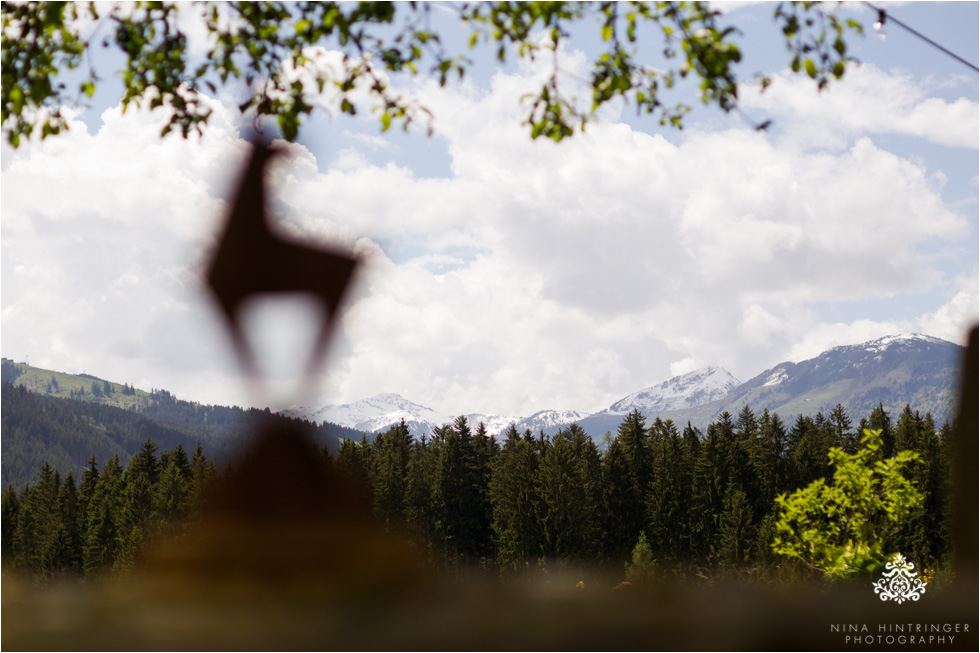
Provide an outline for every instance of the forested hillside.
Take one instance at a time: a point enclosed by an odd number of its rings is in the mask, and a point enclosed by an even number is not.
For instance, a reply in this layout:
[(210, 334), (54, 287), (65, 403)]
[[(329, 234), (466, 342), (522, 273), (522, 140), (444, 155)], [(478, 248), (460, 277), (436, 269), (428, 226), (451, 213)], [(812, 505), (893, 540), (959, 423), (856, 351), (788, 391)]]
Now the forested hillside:
[[(260, 415), (275, 420), (288, 419), (253, 409), (247, 411), (237, 407), (206, 406), (176, 399), (166, 391), (143, 393), (143, 407), (126, 409), (100, 402), (48, 396), (29, 391), (24, 385), (2, 382), (2, 460), (0, 466), (3, 487), (13, 485), (19, 488), (33, 479), (42, 465), (48, 463), (63, 475), (72, 473), (79, 478), (90, 455), (102, 461), (117, 455), (124, 466), (148, 438), (168, 449), (180, 444), (191, 451), (199, 441), (207, 455), (222, 464), (241, 443), (253, 420)], [(334, 425), (309, 426), (313, 440), (335, 452), (341, 437), (359, 437), (359, 433)]]

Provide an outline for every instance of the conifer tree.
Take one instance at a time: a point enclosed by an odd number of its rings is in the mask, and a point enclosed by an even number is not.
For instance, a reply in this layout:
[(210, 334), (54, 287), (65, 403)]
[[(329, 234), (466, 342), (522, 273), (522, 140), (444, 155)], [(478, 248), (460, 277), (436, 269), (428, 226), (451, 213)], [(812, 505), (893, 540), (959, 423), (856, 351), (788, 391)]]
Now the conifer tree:
[(617, 436), (610, 444), (603, 459), (603, 470), (605, 479), (606, 531), (606, 555), (616, 559), (623, 560), (628, 556), (644, 527), (646, 520), (644, 497), (639, 494), (639, 487), (633, 475), (631, 462), (622, 439)]
[(77, 572), (81, 570), (82, 562), (82, 531), (83, 521), (78, 490), (75, 483), (73, 474), (69, 472), (61, 483), (58, 493), (57, 504), (58, 522), (52, 559), (54, 570), (61, 574)]
[(374, 489), (374, 500), (375, 510), (388, 527), (400, 527), (406, 520), (408, 469), (412, 438), (406, 423), (403, 418), (400, 423), (392, 426), (386, 431), (376, 437), (374, 445), (376, 450), (376, 465)]
[(722, 509), (724, 494), (727, 487), (726, 452), (718, 426), (714, 423), (709, 423), (693, 469), (691, 489), (690, 534), (692, 546), (695, 555), (708, 554), (715, 540), (717, 524), (716, 520)]
[(476, 497), (468, 466), (470, 434), (464, 417), (457, 419), (457, 428), (447, 428), (442, 431), (442, 439), (439, 451), (440, 455), (436, 472), (434, 495), (437, 519), (436, 527), (446, 544), (449, 558), (458, 570), (463, 558), (468, 558), (476, 547), (473, 537), (479, 529), (476, 512)]
[(14, 565), (15, 555), (14, 537), (17, 527), (20, 509), (20, 498), (16, 490), (12, 485), (8, 485), (0, 498), (0, 542), (0, 558), (4, 565)]
[(412, 443), (411, 453), (406, 472), (406, 517), (411, 530), (414, 534), (418, 545), (427, 549), (432, 545), (434, 533), (433, 491), (435, 472), (435, 454), (426, 435)]
[(150, 486), (155, 486), (159, 478), (160, 467), (159, 462), (156, 456), (157, 448), (156, 444), (149, 437), (142, 445), (140, 451), (133, 456), (127, 469), (127, 475), (134, 477), (140, 474), (144, 474)]
[(345, 475), (369, 496), (373, 488), (373, 475), (374, 451), (372, 446), (367, 442), (366, 435), (359, 441), (348, 439), (342, 440), (338, 454), (336, 464), (338, 471)]
[(489, 489), (492, 508), (492, 525), (497, 551), (497, 562), (501, 572), (508, 575), (523, 569), (542, 551), (544, 538), (539, 511), (540, 498), (538, 493), (537, 474), (539, 459), (532, 441), (519, 435), (512, 424), (499, 455), (494, 461)]
[[(186, 477), (176, 456), (171, 456), (163, 470), (153, 497), (155, 512), (165, 524), (171, 524), (183, 518), (188, 512), (190, 508), (190, 488), (189, 471)], [(190, 469), (189, 462), (186, 468)], [(186, 463), (186, 453), (184, 457)]]
[(700, 429), (693, 427), (689, 421), (683, 431), (683, 438), (689, 460), (691, 464), (698, 458), (702, 436)]
[(587, 546), (586, 554), (594, 561), (601, 560), (604, 551), (605, 527), (607, 520), (607, 507), (605, 503), (605, 490), (601, 455), (593, 440), (574, 422), (567, 428), (567, 434), (573, 446), (584, 481), (585, 505), (583, 529), (586, 534)]
[(719, 518), (718, 536), (719, 540), (718, 550), (721, 562), (730, 567), (737, 567), (745, 563), (751, 550), (754, 537), (754, 518), (751, 506), (744, 491), (734, 483), (729, 483), (726, 492), (722, 511)]
[(587, 550), (590, 535), (588, 531), (589, 521), (586, 502), (584, 470), (577, 459), (567, 431), (559, 431), (551, 440), (538, 468), (537, 481), (538, 492), (541, 499), (541, 514), (545, 540), (545, 554), (565, 559), (581, 559)]
[(88, 511), (88, 506), (91, 499), (94, 494), (99, 478), (99, 470), (96, 458), (93, 454), (88, 460), (86, 467), (83, 472), (81, 484), (79, 488), (79, 509), (83, 522)]
[(813, 481), (826, 476), (829, 471), (827, 464), (827, 454), (830, 448), (825, 433), (811, 417), (800, 414), (797, 419), (789, 434), (790, 448), (789, 454), (792, 462), (792, 484), (794, 488), (806, 486)]
[(631, 552), (630, 561), (626, 563), (626, 582), (639, 587), (647, 587), (652, 586), (656, 579), (656, 564), (653, 551), (650, 546), (645, 533), (641, 532), (636, 544)]
[(118, 554), (121, 535), (122, 510), (125, 491), (121, 467), (118, 456), (113, 456), (105, 464), (88, 507), (86, 522), (86, 531), (83, 547), (83, 566), (86, 576), (93, 575), (110, 567), (115, 561)]
[(214, 463), (205, 456), (201, 442), (198, 440), (191, 462), (191, 476), (188, 501), (192, 511), (200, 511), (206, 500), (206, 495), (218, 475)]
[(839, 402), (832, 411), (828, 420), (828, 428), (831, 435), (830, 446), (839, 447), (843, 449), (846, 453), (855, 453), (859, 446), (859, 439), (856, 432), (852, 428), (852, 422), (845, 409)]
[(761, 516), (771, 512), (775, 496), (780, 492), (791, 488), (787, 488), (787, 451), (788, 435), (782, 422), (778, 415), (769, 413), (768, 409), (765, 409), (759, 421), (758, 437), (754, 439), (750, 446), (750, 463), (756, 482), (757, 493), (752, 505), (754, 514)]
[(622, 440), (623, 450), (628, 462), (630, 474), (636, 484), (638, 496), (643, 497), (649, 488), (649, 482), (651, 471), (651, 456), (648, 433), (645, 427), (645, 419), (639, 411), (635, 409), (625, 416), (618, 430), (617, 439)]
[(862, 420), (860, 427), (862, 431), (866, 428), (873, 431), (880, 431), (881, 445), (877, 452), (878, 458), (883, 460), (892, 456), (897, 450), (895, 447), (895, 439), (891, 417), (885, 410), (882, 403), (880, 402), (869, 415), (866, 420)]
[(913, 512), (908, 522), (896, 536), (896, 547), (908, 558), (914, 560), (921, 566), (936, 566), (941, 560), (944, 551), (948, 550), (948, 534), (945, 529), (944, 517), (949, 471), (944, 459), (941, 445), (931, 415), (922, 416), (907, 405), (896, 423), (894, 435), (896, 451), (910, 450), (918, 454), (918, 464), (913, 466), (907, 475), (917, 489), (923, 493), (923, 501)]
[(652, 551), (661, 559), (678, 560), (689, 555), (689, 534), (688, 513), (692, 472), (683, 441), (671, 421), (661, 422), (658, 418), (651, 429), (653, 452), (653, 468), (651, 486), (646, 498), (649, 537), (647, 541)]

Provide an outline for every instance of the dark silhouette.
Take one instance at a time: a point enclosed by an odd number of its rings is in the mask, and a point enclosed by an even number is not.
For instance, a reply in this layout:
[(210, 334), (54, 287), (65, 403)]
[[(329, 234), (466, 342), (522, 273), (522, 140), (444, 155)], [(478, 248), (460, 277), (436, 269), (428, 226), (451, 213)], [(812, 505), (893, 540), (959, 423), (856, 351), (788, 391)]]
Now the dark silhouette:
[(229, 215), (216, 253), (207, 274), (207, 279), (224, 314), (240, 361), (254, 378), (258, 376), (254, 355), (249, 347), (240, 323), (240, 310), (247, 300), (257, 295), (269, 293), (308, 293), (321, 303), (324, 314), (323, 324), (310, 356), (306, 374), (311, 375), (322, 361), (340, 305), (358, 261), (351, 255), (288, 240), (273, 232), (266, 217), (266, 201), (263, 175), (267, 164), (279, 151), (259, 143), (255, 147), (244, 173), (233, 207)]

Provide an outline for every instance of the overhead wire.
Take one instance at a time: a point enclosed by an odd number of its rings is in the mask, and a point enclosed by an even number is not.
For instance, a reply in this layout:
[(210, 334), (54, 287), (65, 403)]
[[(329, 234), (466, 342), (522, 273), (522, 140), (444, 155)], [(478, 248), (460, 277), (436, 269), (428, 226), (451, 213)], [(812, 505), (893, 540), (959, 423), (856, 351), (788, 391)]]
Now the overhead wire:
[(862, 2), (864, 4), (877, 12), (882, 25), (892, 22), (900, 27), (946, 54), (974, 70), (980, 73), (980, 68), (954, 53), (948, 49), (909, 26), (885, 11), (869, 2)]

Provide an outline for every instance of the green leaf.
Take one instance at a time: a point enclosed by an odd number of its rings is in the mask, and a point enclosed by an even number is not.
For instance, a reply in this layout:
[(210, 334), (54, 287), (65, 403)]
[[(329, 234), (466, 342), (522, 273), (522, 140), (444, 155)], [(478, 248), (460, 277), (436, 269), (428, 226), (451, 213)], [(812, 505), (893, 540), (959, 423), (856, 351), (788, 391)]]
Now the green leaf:
[(613, 35), (613, 30), (612, 25), (607, 23), (607, 24), (603, 25), (601, 33), (603, 41), (607, 41), (611, 39)]

